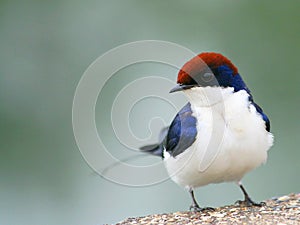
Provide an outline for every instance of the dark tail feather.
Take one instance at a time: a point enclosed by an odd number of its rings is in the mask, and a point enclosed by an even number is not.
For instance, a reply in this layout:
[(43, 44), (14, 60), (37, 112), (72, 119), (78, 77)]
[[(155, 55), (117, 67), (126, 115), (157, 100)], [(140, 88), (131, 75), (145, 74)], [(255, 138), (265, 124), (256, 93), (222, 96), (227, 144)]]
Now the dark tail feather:
[(163, 148), (162, 144), (152, 144), (154, 145), (149, 145), (141, 147), (140, 150), (143, 152), (158, 156), (163, 157)]

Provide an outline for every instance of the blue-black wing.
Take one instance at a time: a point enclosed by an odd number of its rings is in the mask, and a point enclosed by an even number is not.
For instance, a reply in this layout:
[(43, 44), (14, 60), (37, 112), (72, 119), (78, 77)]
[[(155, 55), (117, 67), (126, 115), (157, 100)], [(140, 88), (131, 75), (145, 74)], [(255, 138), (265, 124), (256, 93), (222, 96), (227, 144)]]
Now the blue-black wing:
[(264, 113), (262, 109), (259, 105), (255, 103), (252, 95), (250, 92), (250, 90), (247, 91), (249, 95), (249, 100), (253, 105), (256, 109), (257, 112), (261, 115), (263, 120), (264, 120), (266, 127), (266, 129), (269, 133), (270, 131), (270, 121), (266, 114)]
[(262, 118), (265, 122), (266, 126), (266, 129), (269, 133), (270, 131), (270, 121), (266, 114), (264, 113), (261, 107), (254, 102), (252, 102), (255, 107), (257, 111), (262, 117)]
[(168, 153), (172, 156), (175, 157), (186, 150), (189, 147), (193, 144), (196, 138), (197, 132), (196, 126), (197, 122), (196, 118), (192, 115), (192, 112), (190, 103), (187, 103), (178, 113), (175, 117), (170, 126), (168, 132), (165, 142), (165, 148)]
[(171, 124), (169, 128), (163, 129), (160, 135), (162, 139), (160, 143), (141, 147), (140, 150), (147, 153), (158, 156), (163, 157), (164, 148), (171, 156), (175, 157), (181, 153), (194, 143), (197, 134), (196, 125), (197, 122), (195, 117), (192, 114), (190, 103), (187, 103), (178, 113), (175, 117)]

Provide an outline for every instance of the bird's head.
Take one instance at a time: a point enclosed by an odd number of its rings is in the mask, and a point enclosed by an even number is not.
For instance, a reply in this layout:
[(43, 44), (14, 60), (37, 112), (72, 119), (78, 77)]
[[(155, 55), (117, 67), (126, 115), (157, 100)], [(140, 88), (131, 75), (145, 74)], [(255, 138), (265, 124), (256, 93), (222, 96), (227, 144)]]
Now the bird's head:
[(244, 90), (249, 91), (238, 72), (237, 67), (227, 58), (221, 54), (212, 52), (205, 52), (196, 56), (189, 61), (183, 65), (178, 74), (177, 83), (178, 85), (169, 92), (173, 92), (190, 89), (196, 87), (212, 87), (216, 86), (223, 87), (232, 87), (235, 91)]

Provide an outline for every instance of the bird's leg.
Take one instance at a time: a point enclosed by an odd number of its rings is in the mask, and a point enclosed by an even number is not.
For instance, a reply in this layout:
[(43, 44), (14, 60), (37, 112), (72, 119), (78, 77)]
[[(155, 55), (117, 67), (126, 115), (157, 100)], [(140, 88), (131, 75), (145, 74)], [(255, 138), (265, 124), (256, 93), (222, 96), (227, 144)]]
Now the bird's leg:
[(265, 205), (265, 202), (263, 202), (257, 203), (252, 200), (246, 191), (241, 182), (238, 182), (238, 184), (242, 191), (244, 195), (244, 201), (240, 201), (240, 200), (236, 202), (236, 203), (240, 205), (251, 206), (258, 206), (260, 207)]
[(190, 210), (199, 211), (201, 211), (202, 208), (200, 208), (195, 198), (194, 193), (192, 187), (191, 189), (190, 187), (189, 192), (192, 198), (192, 205), (190, 206)]
[(206, 210), (214, 210), (214, 208), (209, 207), (201, 208), (198, 204), (195, 198), (194, 193), (192, 188), (189, 188), (189, 192), (192, 198), (192, 205), (190, 207), (190, 211), (194, 211), (198, 212)]

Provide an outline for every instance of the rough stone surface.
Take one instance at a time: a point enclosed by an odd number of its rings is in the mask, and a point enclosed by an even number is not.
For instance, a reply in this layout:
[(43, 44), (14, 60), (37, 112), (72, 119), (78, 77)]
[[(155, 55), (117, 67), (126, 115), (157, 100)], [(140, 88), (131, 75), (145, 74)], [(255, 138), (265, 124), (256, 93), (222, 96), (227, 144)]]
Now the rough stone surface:
[(300, 224), (300, 193), (296, 194), (292, 194), (280, 197), (273, 198), (269, 200), (265, 201), (266, 205), (261, 207), (245, 207), (237, 205), (224, 206), (217, 208), (213, 211), (195, 212), (179, 212), (171, 213), (157, 214), (134, 218), (129, 218), (121, 222), (117, 223), (117, 225), (140, 224), (201, 224), (270, 224)]

